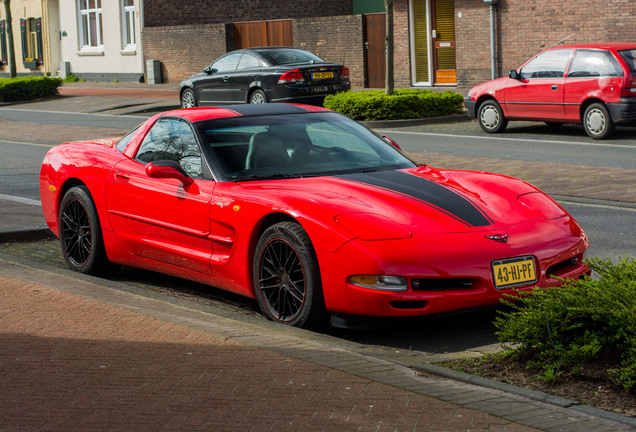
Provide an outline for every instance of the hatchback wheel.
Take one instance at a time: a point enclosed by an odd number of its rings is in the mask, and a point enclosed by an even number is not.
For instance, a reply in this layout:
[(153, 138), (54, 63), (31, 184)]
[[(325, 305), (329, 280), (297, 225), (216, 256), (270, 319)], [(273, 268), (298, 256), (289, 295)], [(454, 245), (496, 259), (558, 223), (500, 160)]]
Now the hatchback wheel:
[(585, 110), (583, 122), (586, 133), (593, 139), (604, 139), (613, 135), (615, 129), (615, 125), (605, 105), (601, 103), (593, 103)]
[(263, 91), (261, 90), (255, 90), (250, 96), (249, 103), (251, 104), (266, 103), (268, 102), (267, 97)]
[(181, 96), (181, 104), (183, 108), (189, 108), (196, 107), (197, 105), (196, 99), (193, 90), (188, 88), (184, 90)]
[(498, 133), (503, 131), (507, 127), (508, 121), (504, 116), (499, 104), (493, 100), (487, 100), (480, 105), (477, 116), (480, 125), (483, 130), (488, 133)]
[(307, 234), (299, 224), (291, 222), (282, 222), (269, 227), (260, 238), (256, 248), (253, 266), (253, 276), (256, 296), (261, 309), (269, 320), (298, 327), (314, 329), (321, 327), (325, 323), (326, 313), (317, 258), (312, 244)]

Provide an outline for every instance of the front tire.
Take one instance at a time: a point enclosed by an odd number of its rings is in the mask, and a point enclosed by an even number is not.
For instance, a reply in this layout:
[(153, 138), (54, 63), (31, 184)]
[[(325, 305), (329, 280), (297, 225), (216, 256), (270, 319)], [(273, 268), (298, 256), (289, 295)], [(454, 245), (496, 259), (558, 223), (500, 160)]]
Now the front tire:
[(249, 101), (250, 104), (267, 103), (268, 103), (267, 97), (265, 93), (261, 90), (256, 89), (258, 90), (253, 91), (250, 96)]
[(182, 92), (181, 97), (181, 104), (182, 108), (189, 108), (196, 107), (198, 106), (195, 95), (193, 90), (189, 88), (187, 88)]
[(323, 326), (326, 320), (326, 312), (317, 257), (308, 235), (298, 223), (290, 222), (280, 222), (265, 230), (257, 245), (253, 265), (253, 278), (256, 297), (260, 307), (267, 318), (275, 322), (308, 329), (317, 329)]
[(67, 264), (72, 270), (85, 274), (99, 275), (111, 268), (106, 255), (101, 228), (94, 202), (87, 187), (83, 186), (76, 186), (68, 190), (62, 200), (59, 212), (59, 234), (63, 256)]
[(507, 127), (508, 121), (504, 116), (501, 108), (497, 102), (493, 100), (487, 100), (480, 105), (477, 114), (477, 118), (482, 129), (483, 130), (488, 133), (498, 133), (503, 131)]
[(613, 135), (615, 129), (615, 125), (608, 110), (604, 104), (600, 103), (592, 103), (585, 111), (583, 119), (583, 124), (586, 132), (592, 139), (603, 139), (608, 138)]

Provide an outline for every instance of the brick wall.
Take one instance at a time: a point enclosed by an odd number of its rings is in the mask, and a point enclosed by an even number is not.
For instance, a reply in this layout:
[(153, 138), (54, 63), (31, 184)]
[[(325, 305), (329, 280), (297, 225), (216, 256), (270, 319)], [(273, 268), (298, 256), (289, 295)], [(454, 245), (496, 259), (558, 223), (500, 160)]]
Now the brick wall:
[(144, 0), (144, 10), (145, 26), (152, 27), (182, 25), (267, 20), (303, 18), (326, 16), (351, 15), (353, 11), (352, 0), (346, 0), (236, 0), (190, 0), (184, 1)]
[(228, 51), (226, 44), (226, 24), (207, 24), (205, 25), (192, 25), (157, 27), (146, 27), (143, 32), (144, 57), (161, 61), (162, 82), (179, 82), (195, 73), (200, 72), (215, 59)]
[[(563, 40), (563, 44), (570, 44), (590, 42), (636, 42), (636, 26), (633, 21), (636, 14), (636, 0), (532, 0), (501, 0), (496, 8), (497, 34), (497, 76), (503, 76), (510, 70), (518, 67), (531, 56)], [(458, 79), (458, 90), (465, 93), (472, 85), (490, 79), (490, 26), (489, 7), (480, 0), (455, 0)], [(458, 12), (462, 12), (462, 18), (457, 18)]]
[(345, 64), (350, 70), (352, 86), (364, 86), (364, 54), (362, 20), (362, 15), (343, 16), (294, 19), (293, 30), (294, 46), (310, 51), (329, 62)]
[[(161, 60), (162, 82), (178, 82), (200, 71), (218, 57), (233, 49), (233, 24), (206, 24), (201, 25), (166, 26), (162, 27), (145, 27), (143, 34), (144, 55), (146, 59)], [(362, 32), (362, 15), (349, 15), (345, 16), (308, 18), (294, 20), (293, 29), (294, 46), (308, 50), (330, 62), (343, 63), (350, 69), (352, 84), (356, 86), (364, 86), (364, 68)]]

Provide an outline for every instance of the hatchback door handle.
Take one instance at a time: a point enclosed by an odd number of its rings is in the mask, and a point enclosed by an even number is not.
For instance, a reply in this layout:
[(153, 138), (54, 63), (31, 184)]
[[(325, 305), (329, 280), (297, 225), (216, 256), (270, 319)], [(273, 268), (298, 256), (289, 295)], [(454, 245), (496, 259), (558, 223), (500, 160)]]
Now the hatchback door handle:
[(554, 90), (558, 90), (558, 85), (552, 85), (551, 89)]

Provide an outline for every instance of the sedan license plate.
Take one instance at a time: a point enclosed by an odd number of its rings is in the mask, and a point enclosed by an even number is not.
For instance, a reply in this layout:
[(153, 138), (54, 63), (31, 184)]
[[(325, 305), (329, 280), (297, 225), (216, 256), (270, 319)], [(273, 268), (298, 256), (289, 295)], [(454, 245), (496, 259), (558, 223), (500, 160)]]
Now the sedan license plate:
[(536, 271), (533, 256), (524, 256), (515, 258), (505, 259), (494, 261), (492, 263), (493, 281), (497, 289), (509, 288), (515, 286), (525, 285), (533, 283), (537, 281)]
[(329, 79), (334, 77), (334, 72), (316, 72), (312, 73), (312, 79), (316, 80), (325, 79)]

